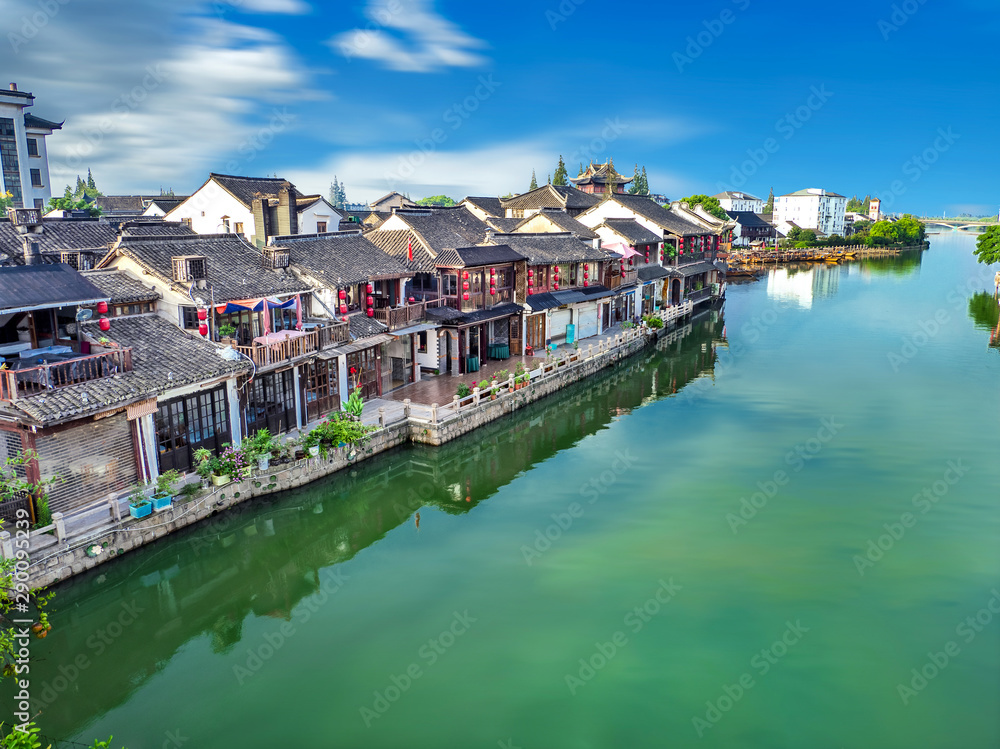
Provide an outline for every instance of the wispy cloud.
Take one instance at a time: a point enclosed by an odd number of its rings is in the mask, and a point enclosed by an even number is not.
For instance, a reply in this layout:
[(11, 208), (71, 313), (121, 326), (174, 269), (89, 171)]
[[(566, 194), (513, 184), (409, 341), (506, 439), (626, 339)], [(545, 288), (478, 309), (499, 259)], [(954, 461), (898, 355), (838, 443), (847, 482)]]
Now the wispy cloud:
[(376, 61), (392, 70), (408, 72), (431, 72), (451, 67), (473, 67), (485, 64), (488, 60), (476, 51), (487, 47), (485, 42), (469, 35), (434, 10), (432, 0), (371, 0), (366, 10), (369, 23), (364, 27), (340, 34), (329, 40), (328, 44), (347, 59), (359, 58)]

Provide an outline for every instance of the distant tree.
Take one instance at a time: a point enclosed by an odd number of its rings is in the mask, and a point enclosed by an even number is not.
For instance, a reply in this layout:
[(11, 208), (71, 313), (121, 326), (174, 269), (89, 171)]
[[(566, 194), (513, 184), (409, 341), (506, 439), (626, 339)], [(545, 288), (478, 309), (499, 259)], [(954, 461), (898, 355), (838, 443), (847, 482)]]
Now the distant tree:
[(873, 243), (877, 245), (890, 245), (899, 243), (900, 239), (899, 231), (895, 223), (887, 221), (880, 221), (873, 223), (869, 230), (869, 235)]
[(682, 198), (679, 202), (687, 202), (692, 209), (697, 205), (702, 205), (705, 210), (712, 215), (723, 220), (728, 220), (728, 214), (722, 209), (718, 199), (704, 194), (697, 194), (686, 198)]
[(71, 187), (67, 184), (65, 188), (63, 197), (68, 199), (73, 197), (73, 191)]
[(87, 189), (92, 191), (96, 191), (96, 184), (93, 177), (92, 172), (90, 168), (88, 168)]
[(861, 213), (868, 215), (870, 211), (871, 196), (866, 195), (862, 204)]
[(583, 175), (584, 173), (584, 166), (581, 161), (578, 176), (578, 177)]
[(77, 179), (76, 186), (73, 192), (73, 197), (77, 198), (81, 198), (85, 194), (86, 188), (86, 184), (78, 174)]
[(343, 183), (338, 181), (336, 174), (330, 186), (329, 193), (329, 201), (334, 207), (343, 210), (347, 204), (347, 199), (345, 187)]
[(456, 205), (455, 201), (449, 197), (444, 195), (436, 195), (415, 201), (417, 205), (424, 206), (432, 206), (451, 207)]
[(336, 176), (330, 184), (328, 195), (329, 202), (336, 207), (338, 194)]
[(6, 192), (0, 193), (0, 214), (6, 215), (7, 208), (13, 207), (13, 194), (8, 191)]
[(926, 233), (923, 223), (910, 214), (905, 214), (895, 222), (898, 241), (908, 245), (913, 245), (918, 244), (924, 241)]
[(863, 211), (863, 203), (856, 194), (850, 199), (848, 201), (846, 207), (846, 211), (849, 212), (859, 213)]
[(980, 263), (989, 264), (1000, 263), (1000, 225), (988, 227), (985, 232), (978, 237), (976, 250), (974, 251), (977, 258)]
[(774, 199), (773, 186), (770, 190), (768, 199), (763, 209), (763, 214), (773, 214), (774, 210)]
[(817, 242), (817, 236), (815, 231), (810, 229), (806, 229), (801, 231), (799, 241), (803, 243), (810, 244)]
[(785, 235), (787, 242), (792, 243), (798, 242), (801, 238), (803, 230), (797, 226), (793, 226)]
[(641, 170), (636, 163), (632, 183), (628, 189), (629, 194), (644, 195), (648, 195), (650, 191), (646, 174), (646, 168), (643, 166)]
[(635, 164), (633, 178), (632, 183), (628, 189), (627, 192), (631, 194), (637, 194), (640, 181), (640, 175), (639, 168), (638, 164)]
[(533, 169), (531, 180), (529, 187), (529, 191), (536, 190), (539, 186), (537, 180), (535, 171)]
[(78, 199), (73, 197), (51, 198), (45, 211), (63, 210), (68, 211), (87, 211), (91, 217), (98, 217), (102, 215), (102, 209), (85, 196)]
[(568, 175), (562, 154), (560, 155), (556, 169), (552, 181), (549, 183), (558, 186), (564, 186), (568, 185)]
[(637, 193), (643, 195), (650, 195), (650, 190), (648, 180), (647, 172), (645, 166), (643, 166), (641, 172), (641, 176), (642, 192)]

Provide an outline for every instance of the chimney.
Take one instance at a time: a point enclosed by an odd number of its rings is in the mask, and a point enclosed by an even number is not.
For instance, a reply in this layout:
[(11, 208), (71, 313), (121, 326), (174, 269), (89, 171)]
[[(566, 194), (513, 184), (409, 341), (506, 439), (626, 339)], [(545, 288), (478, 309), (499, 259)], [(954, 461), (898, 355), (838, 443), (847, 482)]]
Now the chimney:
[(33, 240), (32, 236), (26, 235), (22, 238), (23, 246), (23, 250), (25, 265), (31, 266), (41, 264), (41, 255), (38, 242)]
[(258, 195), (252, 200), (252, 210), (254, 222), (254, 242), (258, 249), (262, 249), (266, 245), (271, 234), (268, 207), (265, 202), (267, 198), (263, 198)]
[(13, 82), (12, 81), (9, 85), (9, 90), (15, 92), (19, 89), (17, 89), (17, 84)]
[(298, 233), (297, 216), (297, 193), (294, 187), (290, 184), (286, 182), (279, 191), (278, 200), (278, 235), (293, 235)]

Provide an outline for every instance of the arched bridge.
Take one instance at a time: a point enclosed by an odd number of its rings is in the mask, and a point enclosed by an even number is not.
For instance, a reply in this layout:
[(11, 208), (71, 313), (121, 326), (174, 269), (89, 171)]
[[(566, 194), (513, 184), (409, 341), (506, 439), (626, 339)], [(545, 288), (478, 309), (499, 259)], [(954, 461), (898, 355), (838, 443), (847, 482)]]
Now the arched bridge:
[(928, 228), (935, 227), (957, 231), (968, 231), (974, 233), (978, 233), (982, 231), (987, 227), (997, 225), (994, 223), (986, 223), (975, 220), (959, 219), (950, 220), (948, 219), (919, 219)]

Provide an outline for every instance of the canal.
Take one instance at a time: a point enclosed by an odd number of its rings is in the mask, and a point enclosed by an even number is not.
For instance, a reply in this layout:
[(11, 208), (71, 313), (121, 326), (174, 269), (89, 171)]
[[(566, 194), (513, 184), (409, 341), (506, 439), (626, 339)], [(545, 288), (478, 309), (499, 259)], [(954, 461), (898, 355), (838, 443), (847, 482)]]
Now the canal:
[[(847, 265), (772, 270), (758, 283), (730, 286), (726, 310), (696, 318), (683, 338), (646, 351), (618, 368), (441, 448), (402, 448), (292, 494), (248, 504), (59, 586), (50, 636), (33, 642), (31, 688), (39, 721), (48, 739), (85, 742), (114, 733), (116, 747), (572, 747), (986, 747), (1000, 745), (1000, 567), (997, 437), (1000, 352), (990, 347), (991, 307), (973, 292), (992, 291), (993, 273), (971, 257), (975, 237), (936, 234), (927, 253)], [(1, 698), (12, 705), (9, 679)]]

